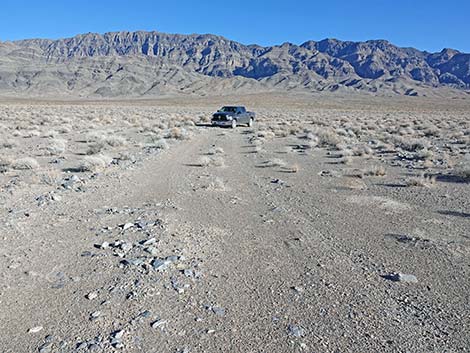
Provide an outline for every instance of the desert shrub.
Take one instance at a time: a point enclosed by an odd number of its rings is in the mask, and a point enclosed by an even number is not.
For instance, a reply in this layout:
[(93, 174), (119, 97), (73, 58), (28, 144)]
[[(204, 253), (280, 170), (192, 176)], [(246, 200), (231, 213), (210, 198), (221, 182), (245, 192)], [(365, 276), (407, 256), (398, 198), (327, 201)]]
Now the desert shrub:
[(51, 155), (56, 155), (64, 153), (66, 149), (67, 143), (67, 141), (62, 139), (55, 139), (51, 141), (51, 143), (46, 148), (47, 152)]
[(127, 144), (127, 140), (123, 137), (119, 136), (108, 136), (104, 138), (103, 142), (110, 146), (115, 147), (124, 146)]
[(454, 174), (465, 179), (469, 179), (470, 181), (470, 154), (467, 154), (456, 166), (454, 172)]
[(213, 166), (217, 167), (221, 167), (225, 165), (225, 162), (223, 158), (221, 157), (215, 156), (217, 157), (202, 156), (198, 161), (196, 164), (201, 167)]
[(211, 165), (218, 167), (221, 167), (225, 165), (225, 160), (221, 157), (212, 157), (211, 160)]
[(208, 152), (208, 155), (210, 155), (223, 154), (224, 152), (224, 150), (220, 147), (215, 147), (211, 148)]
[(421, 150), (428, 149), (430, 146), (430, 142), (426, 140), (422, 139), (406, 138), (398, 137), (394, 139), (395, 145), (396, 145), (404, 150), (411, 152), (416, 152)]
[(273, 158), (273, 159), (266, 161), (264, 164), (265, 167), (282, 167), (286, 166), (286, 162), (278, 158)]
[(44, 138), (53, 138), (57, 136), (59, 134), (58, 131), (54, 130), (49, 130), (45, 132), (44, 132), (42, 136)]
[(108, 166), (110, 162), (109, 157), (101, 155), (96, 155), (98, 156), (88, 156), (86, 157), (82, 160), (77, 168), (78, 171), (85, 172), (97, 172), (102, 170), (106, 168), (107, 164)]
[(255, 145), (254, 148), (253, 152), (256, 153), (262, 152), (263, 150), (263, 149), (262, 145)]
[(67, 125), (64, 125), (58, 128), (58, 132), (62, 134), (70, 133), (72, 130), (72, 128), (71, 127)]
[(341, 147), (337, 146), (336, 148), (340, 151), (334, 155), (339, 158), (349, 157), (352, 157), (354, 155), (353, 151), (352, 151), (348, 149), (343, 149), (343, 147)]
[(354, 156), (363, 156), (372, 155), (373, 153), (373, 151), (369, 146), (365, 145), (360, 145), (353, 147), (352, 151)]
[(341, 158), (338, 160), (339, 165), (340, 164), (350, 165), (353, 161), (352, 157), (350, 156), (346, 156)]
[(411, 177), (406, 180), (406, 186), (413, 187), (432, 187), (436, 182), (436, 178), (433, 176), (428, 176), (424, 174), (416, 177)]
[(220, 191), (224, 191), (226, 188), (225, 183), (222, 178), (216, 177), (210, 182), (209, 187), (209, 189)]
[(87, 150), (86, 153), (88, 155), (94, 155), (99, 153), (103, 151), (105, 147), (105, 143), (103, 142), (94, 142), (89, 145)]
[(295, 164), (291, 164), (293, 165), (283, 167), (284, 172), (295, 173), (299, 172), (300, 168), (298, 164), (296, 162)]
[(171, 139), (182, 140), (188, 138), (189, 136), (188, 132), (183, 128), (177, 127), (172, 127), (168, 132), (166, 136), (166, 138)]
[(322, 146), (335, 146), (342, 143), (342, 139), (333, 131), (328, 129), (319, 129), (315, 132), (319, 139), (319, 144)]
[(85, 139), (86, 142), (96, 142), (103, 141), (105, 138), (103, 132), (97, 131), (93, 131), (91, 132), (86, 134), (84, 139)]
[(275, 136), (275, 134), (271, 131), (258, 131), (257, 136), (261, 138), (270, 139), (274, 138)]
[(36, 130), (28, 130), (30, 131), (23, 132), (21, 135), (22, 137), (27, 138), (37, 137), (41, 135), (40, 131)]
[(386, 171), (384, 167), (382, 166), (370, 166), (370, 167), (363, 169), (362, 172), (364, 176), (384, 176), (386, 175)]
[(434, 153), (426, 148), (420, 151), (416, 152), (415, 157), (418, 159), (425, 160), (429, 160), (433, 158), (434, 157)]
[(169, 149), (169, 147), (168, 143), (164, 139), (160, 138), (153, 143), (153, 147), (164, 150)]
[(17, 170), (28, 170), (35, 169), (39, 168), (39, 164), (34, 158), (30, 157), (27, 157), (16, 160), (13, 164), (13, 168)]

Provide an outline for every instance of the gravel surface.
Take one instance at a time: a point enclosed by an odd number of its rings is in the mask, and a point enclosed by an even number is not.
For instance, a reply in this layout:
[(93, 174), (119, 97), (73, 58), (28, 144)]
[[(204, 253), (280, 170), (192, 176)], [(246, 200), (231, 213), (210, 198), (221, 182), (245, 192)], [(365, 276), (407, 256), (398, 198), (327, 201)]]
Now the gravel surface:
[[(0, 352), (319, 352), (470, 352), (470, 220), (469, 183), (439, 182), (432, 188), (394, 186), (407, 170), (401, 166), (390, 167), (385, 160), (375, 162), (387, 165), (387, 175), (356, 178), (346, 175), (344, 164), (334, 163), (327, 148), (299, 149), (296, 136), (265, 139), (260, 151), (253, 142), (258, 128), (222, 129), (199, 125), (194, 136), (148, 157), (134, 167), (103, 174), (70, 173), (55, 201), (47, 198), (37, 201), (31, 191), (18, 191), (5, 201), (1, 211), (0, 290)], [(200, 164), (200, 157), (219, 158), (218, 163)], [(280, 158), (285, 164), (271, 162)]]

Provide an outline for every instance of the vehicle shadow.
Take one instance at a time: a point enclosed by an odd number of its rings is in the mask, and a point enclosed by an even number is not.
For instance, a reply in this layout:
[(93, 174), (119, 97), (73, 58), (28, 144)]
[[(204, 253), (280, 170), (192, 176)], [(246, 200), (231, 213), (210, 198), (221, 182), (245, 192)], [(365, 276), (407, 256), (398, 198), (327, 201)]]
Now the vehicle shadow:
[(211, 123), (210, 123), (196, 123), (195, 126), (200, 127), (206, 127), (215, 128), (219, 126), (212, 125)]

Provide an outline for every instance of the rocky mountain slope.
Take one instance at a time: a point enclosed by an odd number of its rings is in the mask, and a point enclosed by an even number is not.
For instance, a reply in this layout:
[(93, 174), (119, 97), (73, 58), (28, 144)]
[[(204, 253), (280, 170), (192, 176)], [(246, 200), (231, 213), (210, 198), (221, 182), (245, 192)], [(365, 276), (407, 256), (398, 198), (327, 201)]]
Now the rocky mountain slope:
[(0, 43), (0, 95), (53, 95), (118, 97), (123, 96), (157, 96), (179, 93), (204, 95), (214, 93), (240, 93), (277, 90), (321, 91), (358, 90), (382, 94), (424, 95), (433, 92), (446, 92), (452, 90), (466, 91), (470, 89), (470, 55), (446, 48), (439, 53), (429, 53), (410, 48), (401, 48), (383, 40), (375, 40), (364, 42), (351, 42), (328, 39), (317, 42), (311, 41), (298, 45), (287, 43), (278, 46), (266, 47), (255, 45), (244, 45), (216, 35), (183, 35), (141, 31), (137, 32), (115, 32), (102, 35), (90, 33), (59, 40), (36, 39)]

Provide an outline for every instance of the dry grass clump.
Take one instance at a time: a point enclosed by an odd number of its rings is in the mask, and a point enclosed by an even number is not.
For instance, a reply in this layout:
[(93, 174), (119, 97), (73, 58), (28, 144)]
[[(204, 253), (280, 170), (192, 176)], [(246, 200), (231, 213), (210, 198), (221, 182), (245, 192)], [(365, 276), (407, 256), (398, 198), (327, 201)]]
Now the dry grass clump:
[(106, 168), (110, 163), (109, 157), (103, 155), (100, 155), (96, 156), (88, 156), (83, 159), (77, 168), (78, 171), (83, 172), (97, 172), (102, 170)]
[(110, 146), (115, 147), (125, 146), (127, 144), (127, 140), (124, 137), (120, 136), (108, 136), (104, 138), (102, 142)]
[(16, 136), (20, 136), (24, 138), (27, 138), (38, 137), (41, 135), (40, 131), (36, 130), (30, 130), (22, 133), (18, 131), (17, 131), (12, 135)]
[(303, 136), (298, 137), (305, 140), (304, 144), (303, 142), (303, 147), (307, 149), (311, 149), (317, 147), (319, 143), (319, 139), (315, 134), (311, 132), (308, 132)]
[(50, 144), (50, 145), (46, 147), (46, 151), (47, 151), (49, 155), (57, 155), (62, 154), (65, 152), (67, 145), (67, 141), (63, 139), (53, 139)]
[(354, 159), (350, 156), (343, 156), (345, 157), (341, 157), (338, 161), (338, 165), (339, 164), (349, 165), (352, 164), (353, 160)]
[(407, 138), (401, 137), (396, 137), (395, 139), (395, 143), (396, 145), (404, 150), (411, 152), (417, 152), (423, 150), (431, 148), (431, 144), (428, 140), (422, 139)]
[(426, 148), (422, 150), (417, 152), (416, 153), (415, 155), (416, 159), (426, 160), (430, 160), (434, 157), (434, 153)]
[(202, 156), (198, 161), (196, 164), (197, 166), (204, 167), (212, 166), (217, 167), (223, 167), (225, 164), (223, 157), (215, 156), (217, 157)]
[(104, 149), (105, 147), (105, 143), (100, 141), (101, 142), (95, 142), (90, 144), (86, 152), (87, 155), (93, 155), (101, 153)]
[(221, 157), (212, 157), (211, 160), (211, 165), (217, 167), (223, 167), (225, 164), (225, 160)]
[(255, 145), (254, 148), (253, 153), (259, 153), (264, 151), (264, 150), (262, 146), (263, 145)]
[(44, 132), (42, 136), (44, 138), (54, 138), (58, 136), (59, 134), (59, 132), (55, 130), (49, 130), (45, 132)]
[(219, 147), (214, 147), (210, 149), (209, 150), (207, 154), (209, 155), (224, 154), (224, 152), (223, 148)]
[(30, 157), (27, 157), (16, 160), (13, 164), (13, 168), (17, 170), (29, 170), (38, 169), (39, 167), (39, 163), (34, 158)]
[(189, 138), (189, 134), (187, 130), (183, 128), (177, 127), (172, 127), (167, 133), (166, 138), (171, 139), (181, 140)]
[(158, 149), (166, 150), (170, 148), (169, 147), (168, 142), (161, 138), (157, 140), (151, 145), (154, 147)]
[(454, 174), (462, 178), (470, 180), (470, 154), (467, 154), (457, 165), (454, 170)]
[(224, 180), (219, 177), (214, 177), (216, 178), (212, 179), (208, 187), (208, 189), (218, 191), (224, 191), (226, 190), (226, 186)]
[(271, 139), (275, 137), (275, 133), (271, 131), (261, 130), (262, 131), (258, 131), (257, 136), (258, 137), (267, 139)]
[(286, 166), (286, 162), (278, 158), (273, 158), (273, 159), (266, 161), (261, 165), (264, 167), (284, 167)]
[(363, 190), (367, 189), (367, 186), (363, 180), (352, 177), (348, 177), (343, 180), (341, 184), (344, 189), (353, 190)]
[(289, 173), (296, 173), (300, 171), (300, 169), (299, 165), (295, 163), (296, 164), (289, 165), (291, 166), (286, 166), (282, 168), (283, 171)]
[(415, 177), (411, 177), (406, 180), (406, 186), (411, 187), (432, 187), (436, 182), (436, 178), (433, 176), (429, 176), (422, 174), (422, 175)]
[(67, 125), (64, 125), (58, 128), (58, 132), (62, 134), (70, 133), (72, 130), (72, 128), (71, 127)]
[(352, 151), (354, 156), (369, 156), (373, 154), (373, 149), (366, 145), (359, 145), (354, 147), (353, 147)]
[(382, 166), (378, 166), (371, 166), (362, 170), (363, 175), (366, 176), (385, 176), (386, 174), (386, 169)]

